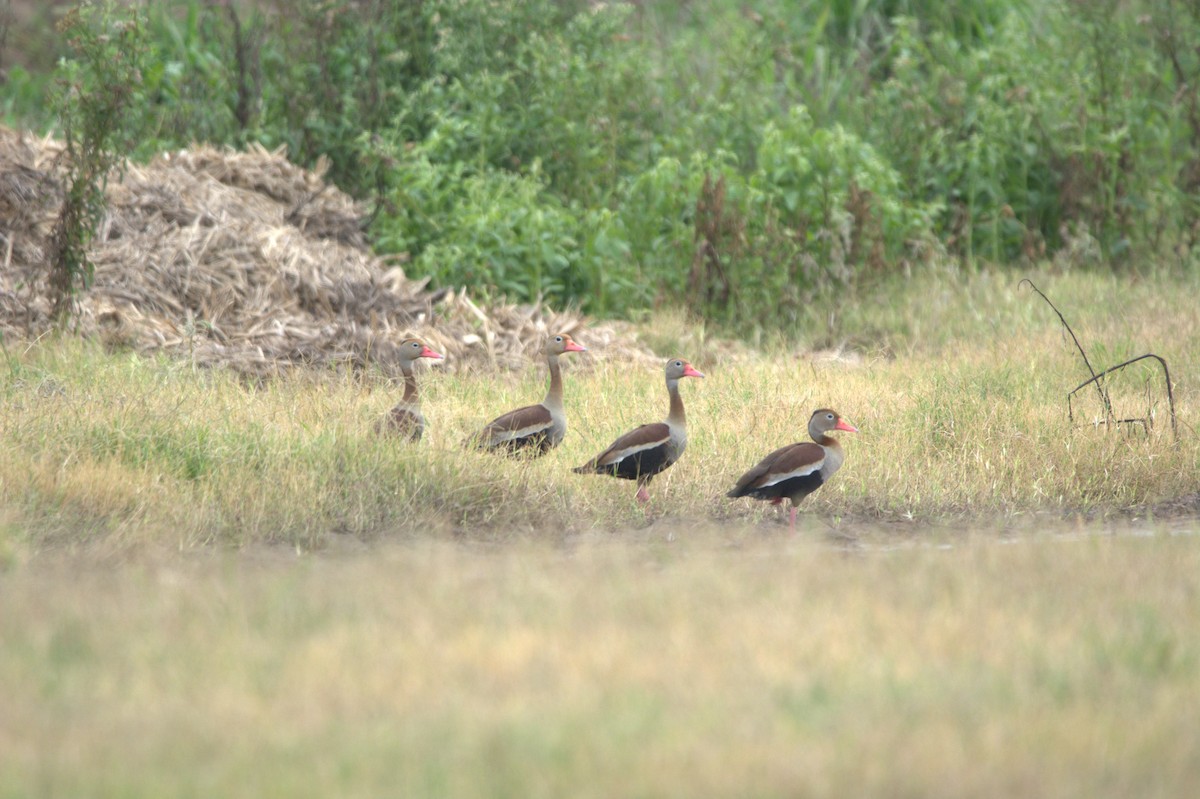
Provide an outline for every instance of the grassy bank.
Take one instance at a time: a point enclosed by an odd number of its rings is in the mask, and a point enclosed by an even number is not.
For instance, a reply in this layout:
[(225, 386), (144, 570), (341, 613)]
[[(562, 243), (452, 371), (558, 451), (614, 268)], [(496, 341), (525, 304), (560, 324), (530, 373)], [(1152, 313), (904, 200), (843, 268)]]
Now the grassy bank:
[(0, 795), (177, 796), (1017, 796), (1190, 796), (1200, 778), (1197, 677), (1200, 631), (1195, 592), (1200, 556), (1193, 535), (961, 540), (951, 549), (844, 550), (804, 538), (732, 534), (729, 527), (692, 526), (668, 547), (654, 536), (586, 537), (566, 550), (534, 541), (492, 548), (427, 541), (373, 547), (368, 554), (298, 558), (279, 548), (225, 556), (45, 559), (0, 579), (0, 681)]
[[(308, 548), (342, 532), (362, 538), (456, 535), (508, 538), (630, 528), (645, 524), (627, 483), (569, 472), (632, 425), (661, 418), (666, 410), (660, 367), (581, 357), (567, 375), (568, 436), (562, 447), (537, 462), (523, 463), (464, 452), (460, 442), (488, 418), (544, 394), (544, 365), (516, 374), (422, 373), (429, 432), (416, 447), (377, 439), (371, 425), (399, 396), (381, 377), (303, 373), (253, 388), (229, 374), (62, 341), (9, 345), (0, 378), (0, 529), (5, 553), (18, 557), (42, 547), (98, 539), (122, 545), (152, 542), (186, 549), (211, 543), (291, 542)], [(669, 315), (646, 323), (644, 336), (665, 352), (685, 354), (710, 376), (683, 386), (692, 439), (683, 460), (653, 485), (652, 518), (758, 520), (769, 513), (747, 501), (732, 503), (722, 497), (739, 473), (772, 448), (801, 437), (812, 408), (833, 405), (863, 431), (845, 440), (849, 460), (834, 481), (811, 499), (809, 507), (821, 520), (934, 520), (948, 516), (1104, 512), (1192, 497), (1200, 487), (1191, 369), (1200, 358), (1194, 279), (1044, 275), (1041, 285), (1063, 309), (1099, 369), (1153, 349), (1173, 366), (1180, 437), (1173, 442), (1160, 377), (1135, 369), (1110, 383), (1118, 416), (1156, 415), (1150, 434), (1090, 426), (1102, 409), (1091, 392), (1082, 395), (1075, 424), (1067, 422), (1064, 394), (1088, 375), (1049, 307), (1009, 277), (985, 273), (966, 278), (924, 275), (830, 304), (827, 325), (804, 340), (763, 343), (766, 354), (703, 338), (696, 327)], [(813, 355), (810, 346), (842, 342), (854, 345), (837, 353)]]
[[(566, 376), (571, 431), (560, 449), (531, 464), (463, 452), (460, 441), (488, 417), (543, 393), (544, 368), (513, 374), (422, 372), (430, 431), (417, 447), (376, 440), (370, 427), (398, 395), (380, 377), (307, 372), (253, 387), (228, 374), (67, 341), (7, 342), (0, 399), (0, 796), (780, 796), (1190, 796), (1200, 778), (1196, 508), (1198, 464), (1191, 371), (1200, 353), (1192, 279), (1042, 273), (1036, 279), (1067, 315), (1098, 368), (1153, 349), (1175, 369), (1180, 435), (1175, 443), (1153, 378), (1130, 374), (1110, 385), (1119, 416), (1158, 412), (1150, 434), (1091, 427), (1100, 408), (1086, 396), (1076, 424), (1067, 423), (1063, 394), (1085, 375), (1053, 312), (1012, 280), (985, 273), (969, 277), (922, 274), (842, 298), (801, 340), (760, 342), (761, 349), (714, 341), (671, 313), (647, 322), (642, 335), (661, 350), (689, 355), (710, 377), (684, 385), (692, 434), (685, 458), (653, 486), (649, 519), (633, 503), (631, 485), (569, 472), (623, 429), (666, 412), (660, 367), (579, 356)], [(833, 404), (863, 431), (846, 439), (847, 465), (813, 498), (798, 537), (766, 507), (722, 498), (739, 472), (773, 446), (798, 437), (812, 407)]]

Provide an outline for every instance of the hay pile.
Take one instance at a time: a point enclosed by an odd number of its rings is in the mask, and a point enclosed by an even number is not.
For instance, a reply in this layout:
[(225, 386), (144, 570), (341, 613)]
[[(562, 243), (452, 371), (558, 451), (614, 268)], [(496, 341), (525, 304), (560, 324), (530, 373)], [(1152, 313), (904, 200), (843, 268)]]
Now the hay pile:
[[(417, 334), (448, 356), (447, 368), (527, 367), (550, 331), (571, 333), (595, 351), (627, 357), (653, 357), (618, 324), (588, 325), (578, 313), (557, 313), (543, 306), (477, 306), (464, 291), (429, 291), (426, 280), (410, 280), (399, 265), (389, 265), (370, 251), (361, 227), (365, 209), (321, 178), (323, 170), (307, 171), (289, 162), (281, 151), (232, 152), (203, 147), (160, 156), (148, 165), (131, 165), (121, 180), (109, 185), (109, 213), (89, 251), (96, 270), (94, 285), (79, 297), (78, 331), (116, 345), (182, 355), (201, 365), (223, 365), (260, 378), (297, 365), (347, 365), (360, 368), (374, 362), (393, 372), (396, 345), (406, 336)], [(62, 197), (59, 143), (0, 127), (0, 331), (8, 338), (34, 338), (51, 327), (47, 277), (49, 237)]]

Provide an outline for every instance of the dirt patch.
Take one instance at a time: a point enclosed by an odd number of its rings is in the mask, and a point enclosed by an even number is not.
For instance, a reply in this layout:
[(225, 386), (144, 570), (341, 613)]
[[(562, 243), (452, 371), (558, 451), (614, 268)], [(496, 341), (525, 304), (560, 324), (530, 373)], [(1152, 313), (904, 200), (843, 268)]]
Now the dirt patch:
[[(380, 366), (391, 374), (398, 342), (417, 334), (448, 356), (448, 369), (523, 368), (536, 356), (548, 332), (566, 332), (582, 340), (598, 356), (658, 360), (622, 323), (590, 324), (580, 313), (555, 311), (542, 305), (476, 304), (467, 288), (430, 290), (427, 278), (416, 278), (371, 252), (362, 228), (368, 210), (323, 179), (324, 167), (309, 171), (290, 163), (282, 151), (252, 147), (244, 153), (201, 146), (156, 157), (146, 165), (132, 165), (108, 187), (109, 212), (89, 252), (96, 269), (94, 284), (78, 297), (77, 333), (144, 352), (165, 351), (205, 366), (222, 365), (259, 378), (299, 365)], [(35, 338), (51, 328), (47, 274), (49, 235), (62, 198), (61, 143), (0, 127), (0, 332), (9, 338)]]

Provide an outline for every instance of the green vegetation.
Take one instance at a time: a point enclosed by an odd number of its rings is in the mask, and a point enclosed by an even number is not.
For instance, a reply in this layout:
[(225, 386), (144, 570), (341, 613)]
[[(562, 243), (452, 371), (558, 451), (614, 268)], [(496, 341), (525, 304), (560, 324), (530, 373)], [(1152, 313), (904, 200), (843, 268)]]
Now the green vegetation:
[[(947, 254), (961, 264), (1062, 261), (1099, 268), (1140, 269), (1149, 261), (1192, 269), (1200, 158), (1200, 60), (1186, 43), (1200, 38), (1200, 15), (1184, 0), (1078, 3), (1065, 0), (803, 0), (717, 0), (700, 8), (673, 0), (651, 0), (633, 6), (566, 0), (435, 0), (421, 3), (362, 3), (337, 0), (280, 12), (265, 4), (190, 2), (153, 3), (145, 10), (151, 55), (143, 79), (147, 136), (135, 149), (142, 156), (199, 139), (231, 144), (286, 144), (293, 159), (310, 164), (327, 157), (334, 181), (377, 207), (370, 229), (378, 250), (404, 255), (409, 272), (521, 299), (542, 296), (605, 316), (682, 303), (728, 330), (791, 329), (806, 324), (807, 301)], [(37, 98), (38, 63), (9, 73), (2, 104), (11, 120), (42, 127), (56, 125)]]
[(62, 62), (54, 89), (53, 103), (65, 142), (65, 180), (63, 201), (53, 228), (50, 283), (55, 304), (55, 314), (61, 321), (67, 317), (74, 292), (91, 284), (94, 269), (86, 249), (103, 217), (106, 205), (106, 185), (112, 171), (121, 165), (135, 139), (137, 114), (130, 111), (143, 101), (138, 91), (145, 52), (143, 22), (136, 8), (127, 12), (128, 18), (118, 18), (115, 3), (109, 0), (98, 6), (87, 2), (68, 14), (59, 25), (75, 57)]

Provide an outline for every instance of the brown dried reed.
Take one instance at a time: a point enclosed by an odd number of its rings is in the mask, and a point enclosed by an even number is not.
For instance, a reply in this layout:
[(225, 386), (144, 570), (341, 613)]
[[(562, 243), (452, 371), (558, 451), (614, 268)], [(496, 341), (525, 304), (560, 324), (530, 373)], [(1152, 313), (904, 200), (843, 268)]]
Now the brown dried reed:
[[(427, 278), (410, 278), (399, 263), (391, 263), (371, 252), (362, 225), (364, 206), (323, 180), (324, 164), (311, 171), (288, 162), (282, 148), (272, 151), (253, 145), (243, 152), (198, 145), (186, 150), (162, 154), (147, 164), (129, 164), (123, 176), (108, 186), (109, 212), (89, 251), (95, 267), (95, 283), (78, 297), (75, 332), (142, 352), (165, 351), (204, 366), (227, 366), (250, 377), (263, 378), (298, 365), (363, 368), (372, 363), (394, 375), (396, 345), (407, 336), (417, 335), (448, 356), (447, 369), (521, 368), (537, 356), (547, 332), (566, 332), (581, 339), (600, 356), (653, 358), (620, 323), (590, 324), (579, 312), (559, 312), (542, 305), (476, 304), (467, 288), (430, 290)], [(32, 339), (52, 328), (51, 302), (47, 288), (47, 239), (62, 198), (61, 143), (0, 126), (0, 331), (9, 339)]]

